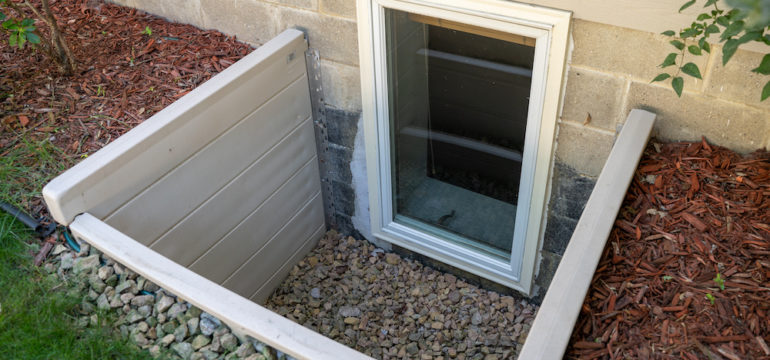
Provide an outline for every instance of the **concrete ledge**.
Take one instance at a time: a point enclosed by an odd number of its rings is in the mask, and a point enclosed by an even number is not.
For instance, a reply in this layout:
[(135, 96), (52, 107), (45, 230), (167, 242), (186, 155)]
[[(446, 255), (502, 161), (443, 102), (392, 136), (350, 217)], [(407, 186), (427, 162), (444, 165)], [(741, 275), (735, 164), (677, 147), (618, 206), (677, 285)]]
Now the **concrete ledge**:
[(642, 110), (634, 109), (630, 113), (626, 122), (604, 166), (565, 252), (520, 354), (519, 359), (562, 359), (578, 316), (581, 307), (615, 219), (652, 130), (656, 115)]

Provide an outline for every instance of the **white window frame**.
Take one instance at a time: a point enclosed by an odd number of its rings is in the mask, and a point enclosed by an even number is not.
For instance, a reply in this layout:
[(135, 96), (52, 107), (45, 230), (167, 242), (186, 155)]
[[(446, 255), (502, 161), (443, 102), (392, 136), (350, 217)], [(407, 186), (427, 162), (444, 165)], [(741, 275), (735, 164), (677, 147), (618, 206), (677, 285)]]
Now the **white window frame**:
[[(364, 127), (372, 232), (375, 237), (523, 292), (530, 293), (543, 222), (550, 165), (566, 60), (571, 12), (499, 0), (357, 0), (357, 7)], [(523, 155), (521, 184), (517, 209), (511, 260), (506, 262), (393, 221), (387, 73), (385, 15), (385, 8), (429, 16), (535, 38), (536, 44), (528, 117)]]

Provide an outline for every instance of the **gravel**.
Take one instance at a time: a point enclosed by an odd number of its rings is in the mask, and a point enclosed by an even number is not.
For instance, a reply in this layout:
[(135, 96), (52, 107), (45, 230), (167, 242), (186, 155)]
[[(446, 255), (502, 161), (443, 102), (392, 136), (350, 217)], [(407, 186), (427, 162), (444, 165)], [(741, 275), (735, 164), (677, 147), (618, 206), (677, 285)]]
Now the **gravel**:
[(332, 231), (326, 234), (317, 247), (296, 266), (267, 302), (266, 307), (292, 320), (375, 358), (460, 359), (507, 359), (515, 357), (524, 341), (537, 310), (535, 305), (474, 286), (449, 274), (445, 274), (416, 262), (376, 248), (370, 242), (357, 240), (351, 237), (343, 238)]
[(79, 313), (75, 323), (79, 328), (99, 323), (100, 310), (116, 315), (115, 330), (141, 348), (147, 350), (154, 358), (196, 360), (213, 359), (294, 360), (290, 357), (249, 337), (233, 334), (229, 328), (213, 315), (204, 312), (155, 284), (101, 254), (95, 249), (83, 243), (79, 254), (62, 245), (56, 246), (53, 254), (42, 267), (52, 276), (57, 276), (74, 291), (82, 293), (84, 301), (78, 306)]

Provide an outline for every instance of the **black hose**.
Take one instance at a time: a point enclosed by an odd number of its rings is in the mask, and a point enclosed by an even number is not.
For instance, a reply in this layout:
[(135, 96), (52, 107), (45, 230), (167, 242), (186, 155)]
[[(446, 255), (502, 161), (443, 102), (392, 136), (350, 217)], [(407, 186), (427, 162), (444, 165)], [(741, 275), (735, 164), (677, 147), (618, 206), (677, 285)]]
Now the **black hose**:
[(6, 202), (0, 200), (0, 208), (17, 219), (23, 223), (27, 226), (39, 233), (43, 230), (43, 226), (35, 219), (25, 213), (21, 210)]

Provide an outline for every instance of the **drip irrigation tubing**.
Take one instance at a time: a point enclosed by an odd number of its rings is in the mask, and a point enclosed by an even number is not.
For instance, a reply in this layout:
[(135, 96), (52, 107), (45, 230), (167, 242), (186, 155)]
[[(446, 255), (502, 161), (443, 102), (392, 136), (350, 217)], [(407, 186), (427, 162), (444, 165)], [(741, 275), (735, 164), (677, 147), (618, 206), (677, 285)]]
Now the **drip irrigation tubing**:
[(0, 201), (0, 208), (30, 228), (37, 232), (40, 237), (45, 237), (53, 233), (56, 227), (54, 223), (45, 224), (29, 215), (11, 204), (4, 201)]

